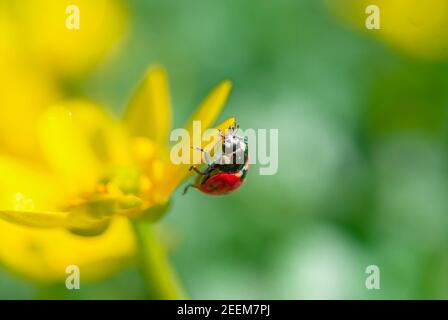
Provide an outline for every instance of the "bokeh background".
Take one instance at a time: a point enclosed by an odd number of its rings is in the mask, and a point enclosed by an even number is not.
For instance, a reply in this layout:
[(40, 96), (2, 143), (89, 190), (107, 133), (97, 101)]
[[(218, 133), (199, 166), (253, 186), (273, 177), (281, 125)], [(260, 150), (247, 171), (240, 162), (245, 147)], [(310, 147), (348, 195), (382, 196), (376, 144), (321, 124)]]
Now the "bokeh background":
[[(91, 39), (76, 42), (64, 41), (64, 35), (51, 33), (52, 17), (61, 13), (52, 9), (52, 1), (30, 1), (30, 8), (11, 9), (11, 1), (1, 0), (0, 17), (8, 16), (13, 23), (8, 25), (0, 18), (2, 67), (1, 83), (9, 98), (0, 98), (2, 110), (11, 101), (18, 101), (32, 89), (42, 94), (38, 102), (43, 105), (56, 97), (86, 97), (107, 106), (114, 115), (121, 115), (127, 100), (149, 64), (162, 63), (169, 71), (176, 126), (180, 126), (204, 95), (222, 79), (232, 79), (235, 87), (222, 118), (235, 115), (243, 128), (279, 128), (279, 172), (273, 176), (259, 176), (257, 165), (253, 166), (244, 187), (232, 195), (216, 198), (193, 192), (184, 197), (177, 191), (173, 198), (173, 208), (158, 225), (160, 235), (170, 252), (171, 259), (190, 296), (199, 299), (318, 299), (448, 298), (448, 156), (447, 152), (448, 70), (448, 4), (445, 0), (419, 1), (343, 1), (279, 0), (178, 1), (164, 0), (99, 1), (105, 6), (92, 13), (81, 4), (81, 32), (91, 32)], [(61, 299), (138, 299), (144, 297), (144, 289), (136, 267), (131, 264), (110, 277), (82, 285), (80, 291), (67, 291), (63, 282), (50, 285), (35, 284), (0, 268), (0, 299), (56, 298)], [(367, 30), (364, 25), (367, 4), (378, 4), (381, 10), (381, 30)], [(381, 269), (381, 290), (365, 289), (365, 268), (373, 263)], [(24, 133), (33, 111), (32, 104), (26, 101), (16, 106), (23, 109)], [(37, 34), (18, 37), (14, 28), (24, 28), (24, 22), (32, 24)], [(83, 30), (83, 19), (99, 19), (95, 30)], [(12, 47), (24, 48), (32, 58), (22, 62)], [(22, 83), (20, 75), (34, 72)], [(56, 86), (47, 77), (58, 80)]]

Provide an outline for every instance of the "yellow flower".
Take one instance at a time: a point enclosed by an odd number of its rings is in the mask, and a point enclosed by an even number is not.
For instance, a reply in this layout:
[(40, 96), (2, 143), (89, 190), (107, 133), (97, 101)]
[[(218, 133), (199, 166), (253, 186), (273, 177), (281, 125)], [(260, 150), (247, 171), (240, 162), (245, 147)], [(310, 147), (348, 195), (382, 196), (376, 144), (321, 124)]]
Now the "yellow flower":
[[(445, 0), (428, 0), (426, 1), (414, 0), (331, 0), (328, 2), (331, 7), (335, 9), (338, 14), (359, 28), (366, 31), (370, 34), (378, 37), (397, 49), (414, 56), (429, 59), (438, 59), (448, 57), (448, 34), (446, 31), (448, 28), (448, 2)], [(367, 30), (365, 26), (365, 21), (368, 15), (364, 12), (369, 5), (375, 5), (379, 7), (380, 11), (380, 30)]]
[[(135, 241), (126, 218), (145, 218), (154, 221), (167, 205), (172, 192), (188, 174), (185, 165), (174, 166), (169, 159), (169, 135), (171, 128), (171, 109), (166, 71), (157, 65), (149, 70), (142, 84), (129, 104), (123, 121), (117, 121), (95, 104), (84, 101), (66, 101), (49, 108), (38, 117), (36, 134), (41, 160), (35, 162), (32, 158), (21, 159), (7, 153), (0, 153), (0, 217), (9, 222), (0, 222), (0, 237), (2, 244), (0, 251), (0, 259), (4, 264), (17, 272), (42, 281), (60, 279), (65, 276), (65, 267), (70, 264), (79, 265), (83, 270), (90, 269), (86, 274), (94, 277), (114, 270), (117, 262), (125, 260), (134, 253)], [(202, 121), (203, 128), (210, 127), (221, 111), (231, 88), (230, 82), (224, 81), (213, 90), (185, 125), (190, 131), (192, 120)], [(235, 121), (232, 117), (217, 128), (224, 129)], [(20, 123), (1, 123), (2, 126), (21, 127)], [(12, 135), (2, 139), (15, 139)]]

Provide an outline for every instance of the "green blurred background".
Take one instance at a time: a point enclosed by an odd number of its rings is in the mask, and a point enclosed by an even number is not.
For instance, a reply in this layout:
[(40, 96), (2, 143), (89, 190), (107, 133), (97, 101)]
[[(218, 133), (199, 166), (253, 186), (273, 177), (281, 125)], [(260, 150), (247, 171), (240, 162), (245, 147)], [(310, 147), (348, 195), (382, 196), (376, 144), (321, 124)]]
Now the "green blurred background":
[[(160, 224), (160, 233), (170, 249), (171, 259), (191, 297), (199, 299), (265, 299), (352, 298), (369, 299), (392, 298), (448, 298), (448, 183), (447, 150), (448, 64), (446, 58), (426, 59), (395, 48), (339, 17), (326, 1), (291, 0), (287, 1), (241, 0), (215, 1), (155, 1), (133, 0), (128, 2), (130, 22), (126, 39), (88, 78), (73, 86), (73, 95), (81, 94), (112, 107), (115, 114), (120, 115), (127, 100), (149, 64), (157, 62), (164, 64), (170, 75), (176, 126), (180, 126), (204, 95), (222, 79), (229, 78), (234, 82), (234, 89), (221, 120), (234, 114), (243, 128), (279, 128), (279, 172), (273, 176), (259, 176), (258, 165), (252, 167), (247, 182), (240, 191), (226, 197), (213, 198), (193, 191), (182, 197), (178, 189), (173, 199), (173, 209)], [(0, 270), (0, 298), (134, 299), (143, 297), (143, 289), (137, 269), (129, 267), (111, 278), (91, 284), (82, 284), (82, 291), (67, 291), (63, 285), (39, 289)], [(381, 269), (381, 290), (365, 289), (365, 268), (373, 263)]]

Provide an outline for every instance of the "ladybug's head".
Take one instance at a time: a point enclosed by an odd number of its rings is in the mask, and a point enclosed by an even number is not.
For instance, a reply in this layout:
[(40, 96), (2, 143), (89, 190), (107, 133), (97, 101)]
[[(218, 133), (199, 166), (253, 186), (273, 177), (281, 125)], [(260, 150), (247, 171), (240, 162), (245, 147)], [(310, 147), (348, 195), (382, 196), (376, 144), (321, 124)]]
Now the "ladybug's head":
[(237, 134), (239, 127), (237, 126), (232, 126), (222, 138), (222, 156), (232, 159), (231, 163), (237, 163), (241, 162), (241, 164), (245, 164), (245, 156), (247, 148), (247, 143), (245, 139)]

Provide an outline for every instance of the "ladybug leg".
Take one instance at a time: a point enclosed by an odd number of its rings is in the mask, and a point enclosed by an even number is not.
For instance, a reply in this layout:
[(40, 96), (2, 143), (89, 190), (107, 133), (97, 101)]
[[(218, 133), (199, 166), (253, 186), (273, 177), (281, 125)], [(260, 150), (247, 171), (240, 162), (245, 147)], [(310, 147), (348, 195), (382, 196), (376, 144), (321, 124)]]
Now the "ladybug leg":
[(197, 174), (201, 175), (205, 175), (205, 173), (201, 172), (197, 167), (193, 166), (192, 165), (189, 169), (189, 171), (193, 171), (192, 170), (196, 172)]
[(212, 160), (209, 152), (204, 152), (205, 160), (207, 164), (212, 164), (213, 160)]
[(205, 161), (207, 164), (211, 164), (213, 162), (211, 158), (210, 153), (206, 151), (202, 148), (201, 147), (193, 146), (192, 148), (196, 150), (201, 151), (203, 154), (204, 152)]
[(197, 186), (193, 184), (190, 184), (186, 186), (182, 194), (183, 195), (185, 195), (190, 187), (197, 188)]

